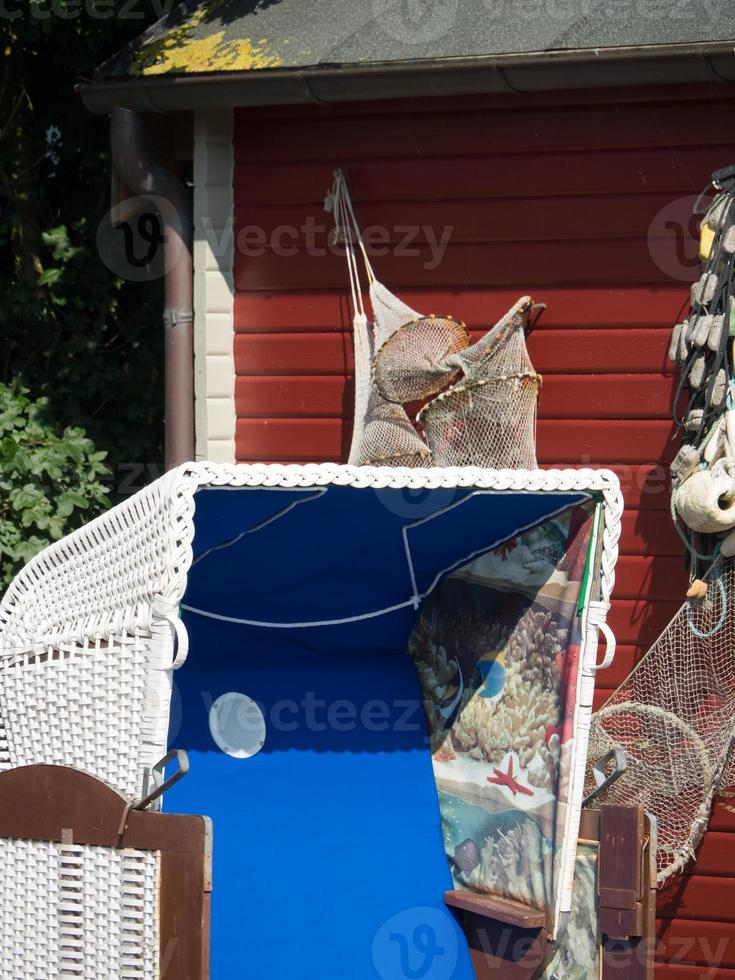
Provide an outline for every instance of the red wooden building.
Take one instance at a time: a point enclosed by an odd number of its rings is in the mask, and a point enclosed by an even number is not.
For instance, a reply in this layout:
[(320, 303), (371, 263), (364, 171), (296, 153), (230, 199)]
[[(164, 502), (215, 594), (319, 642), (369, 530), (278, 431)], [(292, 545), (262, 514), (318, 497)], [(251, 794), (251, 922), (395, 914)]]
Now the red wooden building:
[[(671, 327), (681, 313), (698, 270), (694, 202), (715, 169), (735, 162), (735, 64), (726, 26), (652, 20), (643, 26), (579, 24), (560, 41), (504, 36), (501, 50), (477, 10), (474, 33), (467, 14), (472, 2), (441, 35), (415, 43), (389, 36), (380, 52), (380, 33), (371, 19), (327, 38), (310, 55), (298, 37), (319, 32), (302, 8), (289, 25), (277, 6), (228, 20), (216, 8), (190, 29), (159, 24), (143, 47), (108, 64), (83, 98), (97, 112), (119, 107), (170, 111), (176, 120), (179, 168), (194, 164), (194, 369), (196, 454), (222, 461), (344, 461), (351, 433), (351, 324), (344, 259), (328, 246), (331, 218), (322, 207), (333, 169), (344, 168), (379, 277), (416, 310), (451, 313), (479, 335), (526, 292), (549, 307), (530, 340), (530, 353), (543, 378), (537, 451), (541, 465), (609, 465), (620, 475), (626, 506), (611, 623), (620, 644), (615, 664), (601, 679), (600, 703), (623, 678), (680, 606), (686, 585), (682, 548), (669, 515), (668, 464), (677, 448), (669, 410), (676, 379), (666, 356)], [(695, 865), (659, 897), (658, 977), (673, 978), (735, 977), (735, 814), (718, 804)], [(321, 3), (312, 15), (328, 34), (324, 6), (348, 23), (355, 15)]]

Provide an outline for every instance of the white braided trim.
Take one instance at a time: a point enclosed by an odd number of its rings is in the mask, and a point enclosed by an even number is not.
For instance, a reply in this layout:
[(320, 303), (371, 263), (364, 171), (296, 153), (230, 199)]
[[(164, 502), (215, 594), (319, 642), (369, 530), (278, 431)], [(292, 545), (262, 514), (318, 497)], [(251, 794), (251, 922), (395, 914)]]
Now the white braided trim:
[(491, 470), (472, 467), (415, 469), (383, 467), (357, 467), (327, 463), (310, 465), (216, 464), (189, 463), (169, 473), (115, 508), (38, 554), (15, 578), (0, 605), (0, 656), (21, 650), (39, 650), (65, 642), (102, 638), (128, 630), (152, 630), (154, 602), (158, 597), (174, 610), (183, 597), (191, 564), (196, 491), (201, 487), (274, 487), (303, 488), (333, 485), (380, 489), (476, 488), (520, 492), (599, 492), (605, 500), (601, 576), (601, 601), (607, 605), (612, 591), (623, 503), (616, 474), (606, 469)]

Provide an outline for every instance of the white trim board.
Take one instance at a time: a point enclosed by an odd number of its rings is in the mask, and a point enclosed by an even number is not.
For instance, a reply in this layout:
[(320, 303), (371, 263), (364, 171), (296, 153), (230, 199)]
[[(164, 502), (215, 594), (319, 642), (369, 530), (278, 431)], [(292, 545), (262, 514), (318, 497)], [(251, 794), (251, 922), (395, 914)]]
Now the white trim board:
[(195, 444), (196, 459), (227, 463), (235, 463), (235, 382), (233, 309), (234, 305), (234, 229), (233, 173), (234, 165), (232, 110), (196, 110), (194, 117), (194, 350)]

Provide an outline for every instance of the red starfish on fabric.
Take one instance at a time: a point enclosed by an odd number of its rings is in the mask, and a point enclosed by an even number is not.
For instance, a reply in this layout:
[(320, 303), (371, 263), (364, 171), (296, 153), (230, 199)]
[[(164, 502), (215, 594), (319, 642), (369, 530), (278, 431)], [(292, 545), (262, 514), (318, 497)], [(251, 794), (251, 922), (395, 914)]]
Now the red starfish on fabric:
[(505, 774), (499, 769), (494, 767), (495, 777), (487, 777), (488, 782), (508, 787), (514, 796), (520, 793), (531, 796), (534, 795), (534, 791), (528, 787), (521, 784), (513, 777), (513, 758), (511, 755), (508, 760), (508, 770)]

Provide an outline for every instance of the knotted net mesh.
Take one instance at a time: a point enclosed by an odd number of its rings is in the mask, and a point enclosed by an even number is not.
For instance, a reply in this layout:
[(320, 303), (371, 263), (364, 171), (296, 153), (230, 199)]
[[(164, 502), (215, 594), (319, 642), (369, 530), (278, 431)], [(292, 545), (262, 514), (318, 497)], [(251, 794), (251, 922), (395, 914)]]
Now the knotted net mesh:
[[(372, 359), (377, 340), (387, 338), (388, 332), (409, 319), (415, 319), (418, 315), (390, 293), (376, 281), (354, 213), (342, 172), (338, 171), (325, 205), (335, 216), (334, 240), (344, 244), (354, 313), (353, 322), (355, 377), (354, 423), (349, 458), (349, 464), (417, 467), (430, 466), (430, 453), (424, 441), (412, 425), (402, 405), (388, 402), (373, 384)], [(363, 303), (356, 246), (361, 255), (371, 287), (371, 298), (375, 292), (373, 307), (375, 321), (372, 325), (366, 315)]]
[[(720, 558), (709, 578), (709, 587), (703, 599), (685, 603), (634, 670), (593, 717), (588, 759), (591, 767), (615, 746), (626, 752), (627, 770), (595, 803), (641, 804), (656, 817), (658, 828), (657, 861), (659, 883), (680, 871), (692, 856), (706, 828), (714, 796), (733, 781), (731, 745), (735, 726), (735, 571), (733, 562)], [(588, 791), (596, 785), (589, 770)]]
[(402, 406), (386, 401), (372, 383), (371, 365), (374, 340), (372, 327), (364, 313), (356, 313), (354, 320), (355, 375), (355, 406), (353, 431), (349, 459), (350, 465), (369, 465), (425, 467), (430, 465), (430, 454), (427, 446), (415, 430)]
[(425, 400), (445, 388), (459, 377), (460, 369), (448, 362), (448, 358), (469, 346), (469, 334), (464, 324), (448, 316), (431, 315), (405, 322), (395, 331), (377, 352), (373, 366), (375, 387), (387, 400), (403, 404)]
[[(525, 331), (533, 304), (529, 297), (523, 297), (483, 339), (472, 347), (466, 325), (449, 316), (423, 316), (390, 292), (374, 275), (342, 172), (338, 170), (325, 206), (335, 214), (335, 240), (344, 242), (354, 313), (355, 360), (355, 417), (349, 460), (352, 465), (425, 466), (477, 466), (501, 468), (535, 468), (535, 431), (536, 407), (540, 378), (532, 368), (525, 344)], [(412, 424), (403, 406), (430, 398), (450, 385), (454, 385), (427, 405), (417, 419), (423, 426), (429, 445)], [(365, 314), (358, 264), (359, 256), (367, 275), (373, 319), (371, 324)]]
[(402, 466), (409, 467), (427, 467), (431, 465), (431, 458), (429, 450), (412, 425), (408, 416), (402, 406), (386, 400), (373, 388), (369, 394), (362, 431), (354, 447), (354, 456), (350, 453), (350, 463), (357, 465)]
[(529, 468), (536, 468), (535, 444), (536, 410), (541, 378), (534, 370), (526, 347), (525, 331), (533, 304), (529, 297), (523, 297), (479, 342), (446, 358), (447, 365), (463, 371), (462, 379), (428, 404), (419, 415), (435, 465)]

